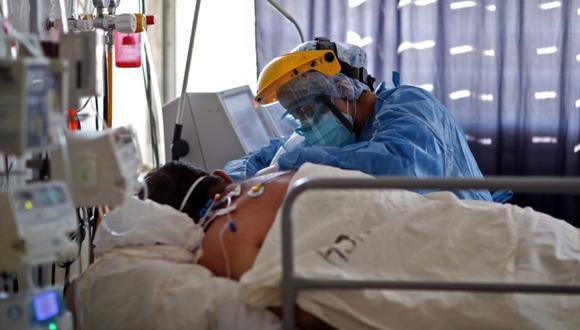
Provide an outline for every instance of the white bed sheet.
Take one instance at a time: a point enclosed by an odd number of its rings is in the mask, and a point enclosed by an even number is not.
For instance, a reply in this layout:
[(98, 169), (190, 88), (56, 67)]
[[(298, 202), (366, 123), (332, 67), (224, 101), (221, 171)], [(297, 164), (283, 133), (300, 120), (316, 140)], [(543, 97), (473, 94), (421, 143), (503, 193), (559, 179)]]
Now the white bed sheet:
[[(398, 190), (371, 191), (367, 190), (344, 190), (340, 191), (310, 191), (299, 197), (293, 211), (295, 243), (296, 275), (311, 278), (371, 279), (484, 282), (509, 282), (568, 284), (580, 284), (580, 231), (565, 222), (527, 208), (483, 202), (458, 200), (452, 193), (441, 192), (422, 196), (413, 192)], [(423, 328), (436, 329), (465, 328), (580, 329), (580, 296), (550, 296), (519, 294), (490, 294), (361, 290), (357, 291), (302, 291), (297, 298), (299, 306), (340, 329), (400, 329)], [(281, 257), (280, 219), (279, 213), (252, 269), (242, 277), (241, 297), (244, 302), (258, 308), (280, 304)], [(293, 180), (308, 176), (331, 177), (369, 177), (359, 172), (347, 171), (305, 163)]]

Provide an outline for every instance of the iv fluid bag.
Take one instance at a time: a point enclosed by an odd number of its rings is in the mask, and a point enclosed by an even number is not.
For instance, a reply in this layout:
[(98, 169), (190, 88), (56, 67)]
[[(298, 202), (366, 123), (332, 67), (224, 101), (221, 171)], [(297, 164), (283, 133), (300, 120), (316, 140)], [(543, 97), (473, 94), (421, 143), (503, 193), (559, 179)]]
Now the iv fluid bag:
[(115, 31), (114, 33), (115, 41), (115, 61), (117, 67), (126, 68), (133, 68), (141, 66), (141, 35), (138, 33), (130, 33), (126, 34)]

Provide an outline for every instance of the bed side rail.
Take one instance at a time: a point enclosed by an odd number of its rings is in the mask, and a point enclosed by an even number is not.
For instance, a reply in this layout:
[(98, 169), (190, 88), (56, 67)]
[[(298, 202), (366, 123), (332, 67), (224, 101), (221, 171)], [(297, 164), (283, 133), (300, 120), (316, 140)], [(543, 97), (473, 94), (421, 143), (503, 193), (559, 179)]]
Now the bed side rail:
[(309, 279), (295, 277), (294, 270), (293, 231), (291, 217), (292, 207), (298, 197), (307, 190), (350, 189), (426, 189), (459, 190), (485, 189), (494, 190), (509, 189), (515, 192), (542, 193), (580, 194), (580, 178), (576, 177), (487, 177), (483, 179), (466, 179), (456, 178), (434, 179), (423, 179), (399, 177), (359, 178), (303, 178), (295, 182), (288, 193), (282, 207), (282, 256), (283, 272), (282, 277), (283, 321), (285, 330), (295, 330), (295, 308), (297, 291), (304, 290), (339, 289), (347, 290), (360, 289), (426, 290), (431, 291), (464, 291), (494, 293), (580, 294), (580, 285), (527, 284), (519, 283), (493, 283), (457, 282), (453, 283), (437, 282), (410, 281), (362, 280), (351, 281), (345, 280), (331, 280)]

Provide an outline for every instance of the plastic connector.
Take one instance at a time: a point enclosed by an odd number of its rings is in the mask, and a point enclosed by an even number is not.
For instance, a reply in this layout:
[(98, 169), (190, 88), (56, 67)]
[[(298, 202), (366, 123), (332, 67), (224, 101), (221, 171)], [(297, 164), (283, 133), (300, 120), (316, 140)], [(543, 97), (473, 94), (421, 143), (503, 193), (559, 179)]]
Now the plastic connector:
[(236, 231), (237, 233), (237, 224), (235, 223), (236, 222), (232, 220), (228, 222), (228, 226), (231, 232), (235, 233)]
[(122, 33), (134, 33), (137, 27), (137, 19), (135, 15), (131, 14), (121, 14), (116, 16), (115, 17), (115, 30)]
[(134, 14), (136, 18), (136, 27), (135, 31), (136, 33), (140, 33), (146, 30), (147, 26), (147, 20), (145, 15), (144, 14), (136, 13), (138, 14)]

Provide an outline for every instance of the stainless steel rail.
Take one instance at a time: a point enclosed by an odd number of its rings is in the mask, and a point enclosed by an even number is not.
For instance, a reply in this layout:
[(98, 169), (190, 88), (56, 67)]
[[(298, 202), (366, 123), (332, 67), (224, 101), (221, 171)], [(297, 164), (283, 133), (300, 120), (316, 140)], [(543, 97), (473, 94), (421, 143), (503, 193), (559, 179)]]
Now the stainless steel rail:
[(307, 190), (350, 189), (423, 189), (459, 190), (472, 189), (489, 189), (493, 190), (508, 189), (517, 192), (575, 194), (580, 193), (580, 178), (546, 177), (531, 177), (527, 178), (505, 177), (488, 177), (484, 179), (463, 179), (455, 178), (439, 179), (391, 178), (304, 178), (297, 181), (290, 189), (282, 207), (282, 262), (283, 266), (282, 283), (283, 315), (284, 330), (295, 330), (295, 308), (297, 291), (304, 290), (339, 289), (345, 290), (362, 289), (373, 289), (459, 291), (486, 292), (491, 293), (580, 294), (580, 285), (571, 286), (544, 284), (504, 283), (447, 283), (441, 282), (357, 280), (357, 281), (309, 279), (294, 277), (293, 232), (291, 213), (293, 205), (298, 197)]

